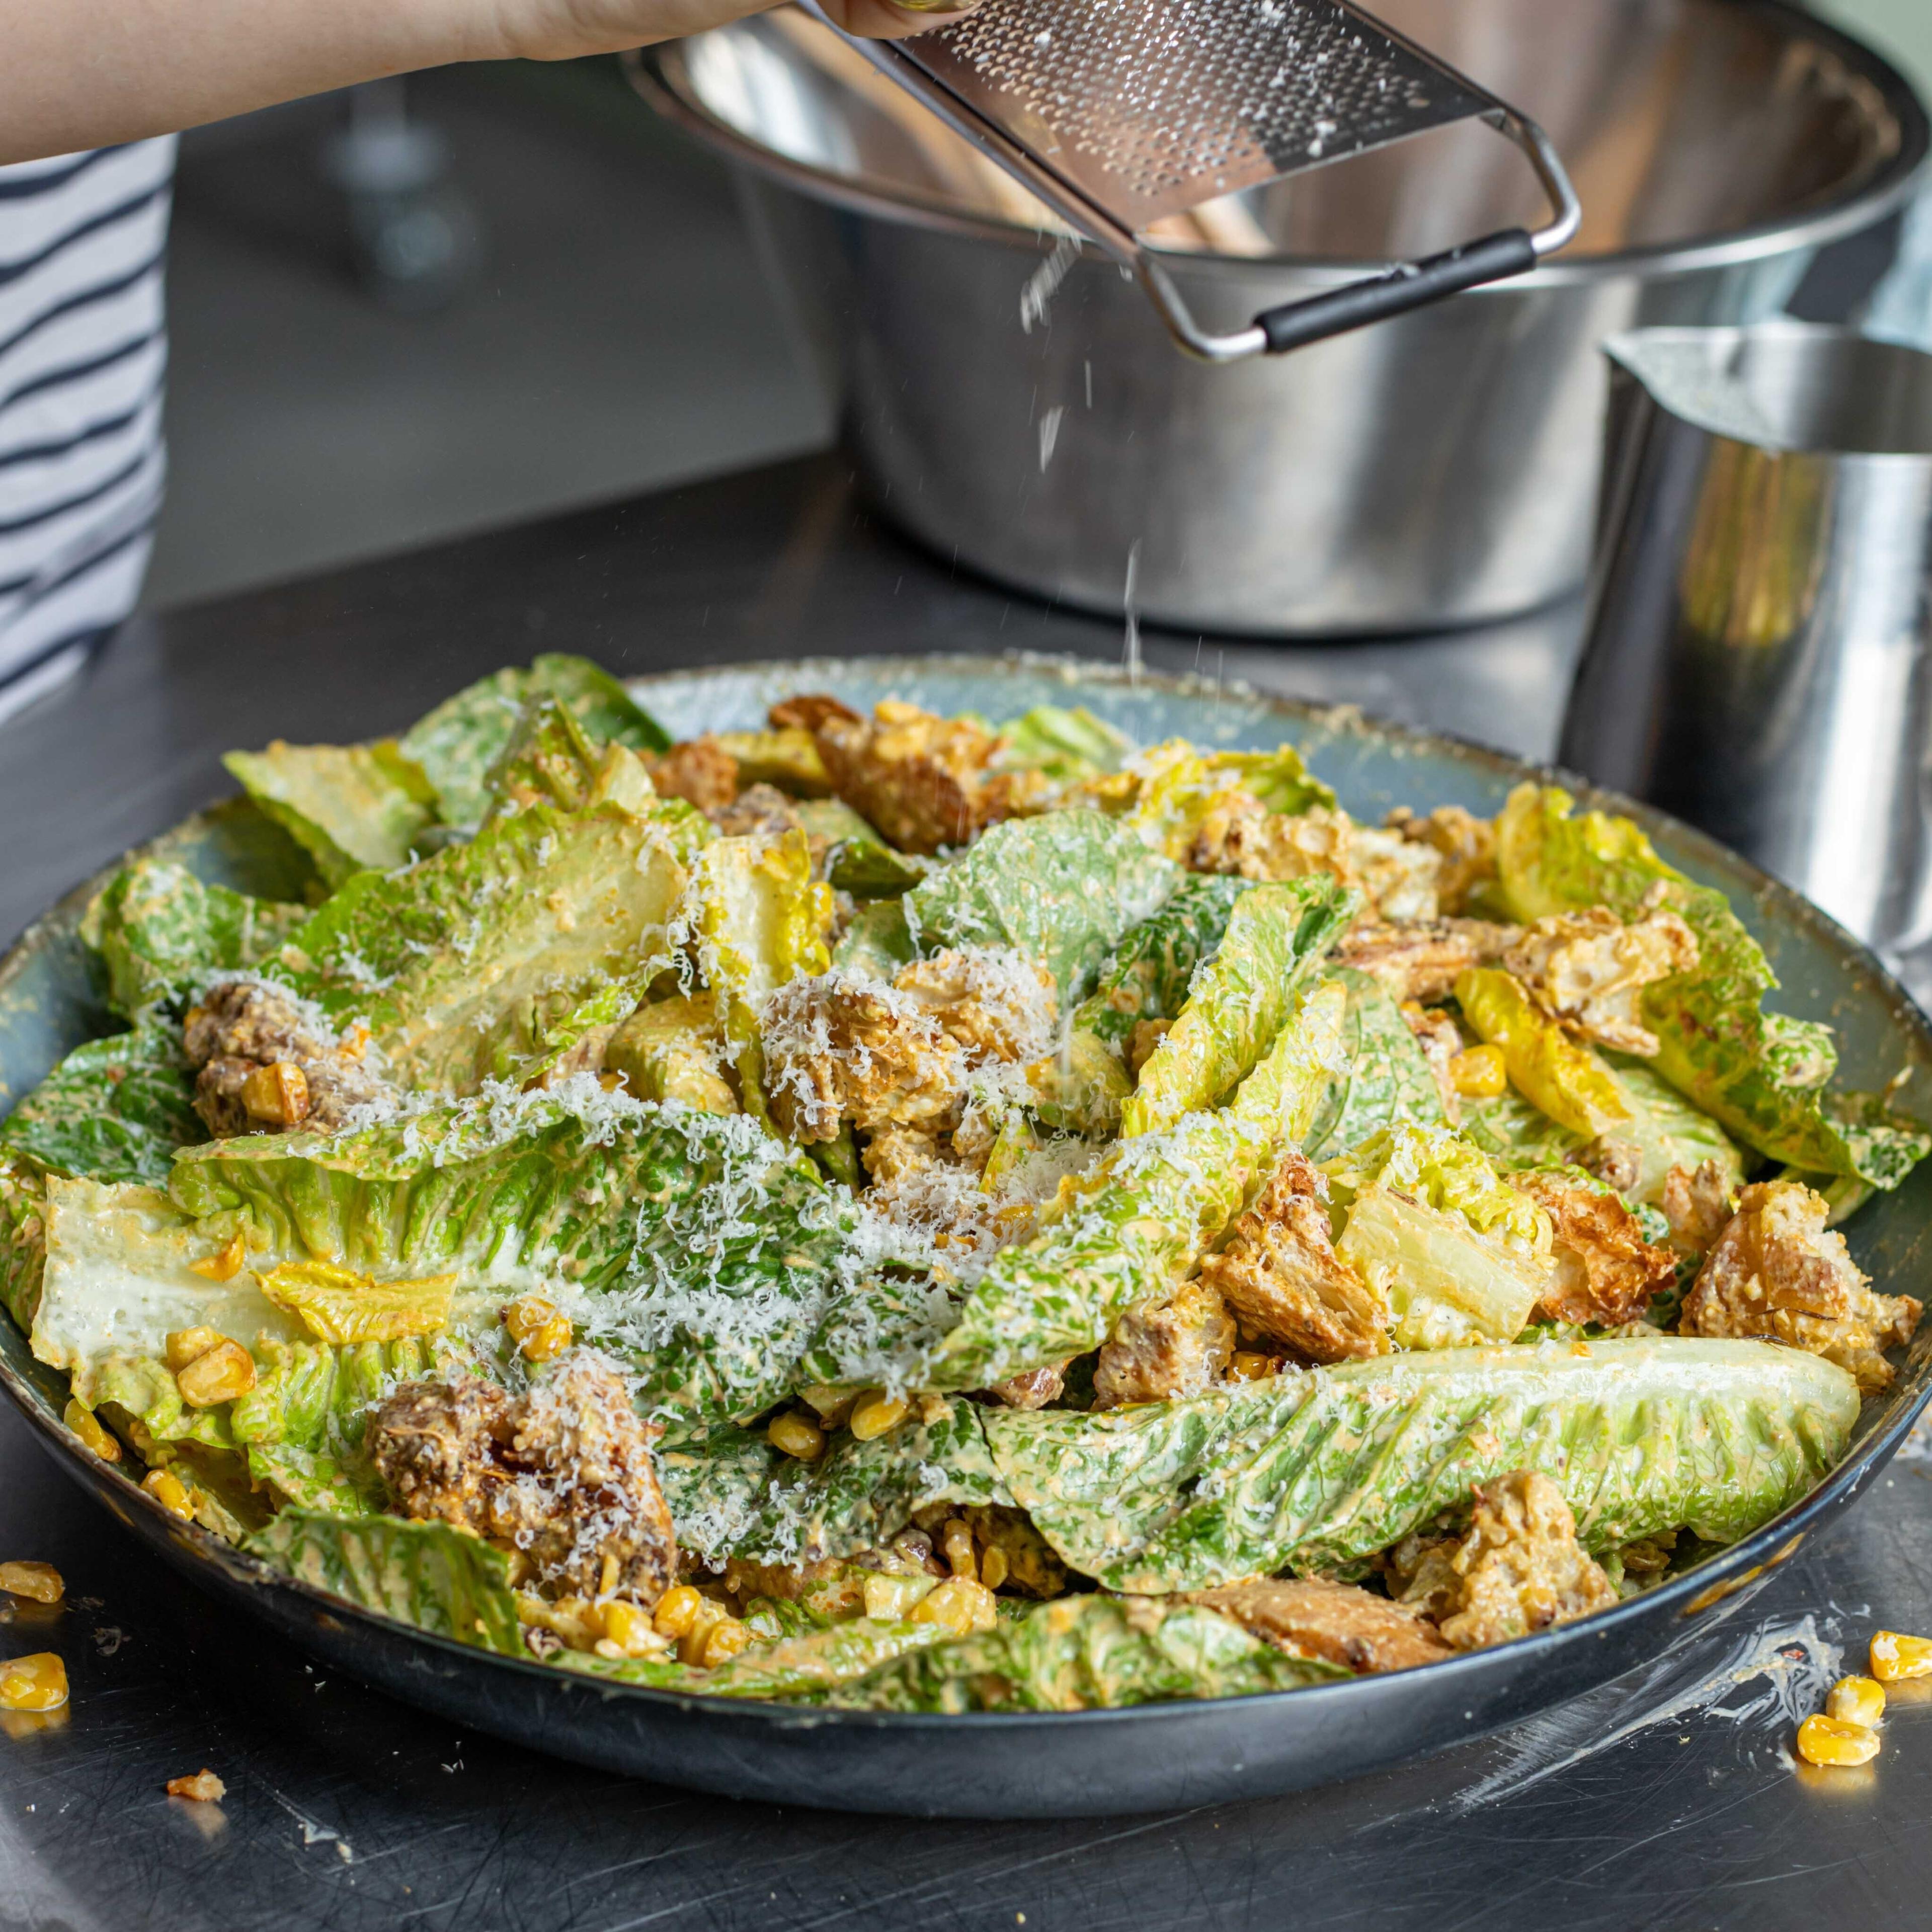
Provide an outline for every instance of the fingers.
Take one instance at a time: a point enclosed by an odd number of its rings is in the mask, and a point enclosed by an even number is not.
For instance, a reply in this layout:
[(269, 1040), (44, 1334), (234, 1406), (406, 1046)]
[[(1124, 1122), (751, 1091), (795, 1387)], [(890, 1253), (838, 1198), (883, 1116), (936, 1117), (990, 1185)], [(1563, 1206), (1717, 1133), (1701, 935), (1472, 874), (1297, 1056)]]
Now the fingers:
[(976, 0), (968, 0), (968, 4), (943, 9), (916, 8), (892, 4), (892, 0), (818, 0), (827, 16), (850, 34), (867, 38), (896, 38), (920, 33), (946, 23), (970, 11)]

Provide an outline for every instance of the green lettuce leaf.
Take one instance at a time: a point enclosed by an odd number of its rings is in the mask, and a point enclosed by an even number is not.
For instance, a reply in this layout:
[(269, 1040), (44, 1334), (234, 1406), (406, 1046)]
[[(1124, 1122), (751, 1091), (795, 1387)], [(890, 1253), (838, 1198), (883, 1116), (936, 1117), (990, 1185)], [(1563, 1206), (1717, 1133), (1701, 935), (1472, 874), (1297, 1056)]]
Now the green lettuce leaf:
[(32, 1328), (40, 1300), (46, 1256), (46, 1175), (39, 1163), (0, 1147), (0, 1304), (24, 1334)]
[(1323, 876), (1256, 886), (1236, 901), (1218, 950), (1199, 970), (1179, 1016), (1142, 1070), (1138, 1085), (1123, 1106), (1122, 1132), (1128, 1137), (1154, 1132), (1219, 1101), (1255, 1067), (1282, 1030), (1304, 983), (1360, 908), (1359, 896), (1332, 878)]
[(753, 1647), (719, 1666), (706, 1671), (659, 1660), (608, 1659), (589, 1653), (562, 1650), (550, 1660), (556, 1666), (608, 1680), (708, 1696), (818, 1703), (833, 1688), (857, 1680), (898, 1658), (948, 1640), (951, 1633), (939, 1624), (878, 1621), (861, 1618), (832, 1626), (802, 1630)]
[(76, 1048), (19, 1105), (0, 1130), (0, 1141), (32, 1157), (46, 1170), (67, 1176), (165, 1186), (176, 1150), (206, 1139), (206, 1129), (193, 1109), (194, 1083), (171, 1024), (150, 1024)]
[(932, 872), (934, 862), (922, 856), (898, 852), (860, 814), (839, 800), (827, 799), (796, 801), (793, 808), (808, 838), (824, 852), (819, 870), (826, 884), (862, 900), (896, 897)]
[(1083, 706), (1065, 707), (1042, 704), (997, 728), (1003, 742), (995, 761), (999, 768), (1036, 770), (1056, 782), (1072, 782), (1118, 771), (1132, 746), (1123, 734)]
[(918, 955), (908, 926), (904, 898), (880, 898), (862, 907), (839, 938), (831, 954), (834, 967), (872, 978), (890, 981), (902, 968), (912, 962)]
[(1353, 1150), (1323, 1163), (1331, 1185), (1331, 1211), (1345, 1214), (1357, 1194), (1378, 1182), (1441, 1212), (1459, 1215), (1475, 1233), (1493, 1238), (1527, 1259), (1547, 1254), (1550, 1232), (1544, 1210), (1524, 1194), (1504, 1184), (1481, 1152), (1453, 1130), (1402, 1121), (1378, 1132)]
[(1093, 992), (1074, 1014), (1072, 1031), (1096, 1036), (1117, 1052), (1123, 1051), (1138, 1022), (1175, 1018), (1182, 1010), (1196, 973), (1220, 949), (1236, 904), (1255, 883), (1230, 875), (1185, 874), (1165, 904), (1128, 930), (1100, 970)]
[(581, 815), (532, 806), (476, 837), (395, 872), (358, 874), (292, 935), (279, 955), (278, 976), (338, 1025), (366, 1021), (391, 1078), (416, 1091), (472, 1093), (488, 1078), (528, 1078), (596, 1028), (622, 1020), (670, 956), (668, 930), (699, 836), (710, 829), (689, 807), (673, 801), (643, 818), (609, 805)]
[(908, 928), (923, 952), (958, 946), (1011, 946), (1042, 962), (1054, 978), (1064, 1007), (1084, 997), (1102, 962), (1129, 929), (1162, 904), (1179, 881), (1180, 872), (1118, 824), (1098, 812), (1079, 808), (1003, 822), (991, 827), (962, 856), (909, 891), (902, 900)]
[(638, 754), (622, 744), (603, 745), (592, 740), (567, 706), (553, 697), (537, 694), (526, 702), (508, 746), (489, 774), (487, 784), (490, 801), (482, 821), (484, 826), (534, 805), (549, 805), (571, 812), (586, 811), (607, 802), (646, 815), (657, 798), (648, 770)]
[(418, 721), (400, 742), (402, 753), (424, 771), (434, 791), (440, 817), (448, 826), (468, 828), (480, 823), (490, 805), (489, 774), (509, 746), (525, 702), (533, 695), (552, 697), (563, 704), (593, 744), (620, 744), (634, 751), (659, 752), (670, 748), (670, 736), (610, 675), (586, 658), (550, 653), (537, 658), (528, 669), (505, 668), (452, 695)]
[(844, 1708), (954, 1713), (972, 1711), (1074, 1711), (1288, 1690), (1348, 1676), (1340, 1666), (1289, 1654), (1254, 1637), (1230, 1618), (1200, 1605), (1136, 1604), (1097, 1594), (1064, 1598), (1000, 1619), (991, 1630), (913, 1652), (856, 1681), (834, 1687), (826, 1701)]
[(1588, 1142), (1586, 1138), (1557, 1124), (1514, 1089), (1492, 1096), (1462, 1097), (1458, 1131), (1499, 1168), (1508, 1172), (1569, 1166)]
[(1400, 1354), (1268, 1379), (1188, 1400), (1093, 1414), (988, 1409), (982, 1418), (996, 1464), (1015, 1498), (1065, 1562), (1112, 1588), (1148, 1592), (1202, 1588), (1290, 1568), (1304, 1574), (1342, 1573), (1466, 1502), (1471, 1487), (1520, 1468), (1538, 1469), (1562, 1488), (1593, 1552), (1682, 1526), (1713, 1542), (1734, 1542), (1807, 1492), (1844, 1454), (1859, 1408), (1852, 1378), (1822, 1359), (1770, 1342), (1664, 1338)]
[(230, 752), (223, 761), (261, 810), (280, 824), (312, 856), (325, 881), (338, 887), (365, 867), (387, 871), (408, 862), (435, 818), (433, 788), (421, 769), (390, 739), (369, 745), (296, 746), (278, 740), (260, 753)]
[(247, 1550), (292, 1578), (431, 1634), (504, 1655), (526, 1657), (506, 1556), (478, 1539), (440, 1522), (409, 1522), (381, 1514), (357, 1518), (290, 1508), (246, 1540)]
[(886, 1545), (910, 1523), (915, 1510), (931, 1504), (988, 1504), (1010, 1502), (986, 1446), (977, 1406), (956, 1400), (930, 1405), (930, 1414), (916, 1412), (887, 1434), (862, 1442), (842, 1430), (818, 1462), (805, 1464), (771, 1450), (760, 1432), (731, 1429), (681, 1442), (659, 1454), (660, 1480), (682, 1545), (714, 1564), (729, 1557), (789, 1564), (848, 1557)]
[(1285, 743), (1272, 752), (1201, 752), (1185, 740), (1173, 740), (1141, 754), (1133, 764), (1142, 782), (1124, 821), (1144, 843), (1177, 860), (1183, 860), (1208, 814), (1234, 789), (1247, 790), (1271, 813), (1297, 816), (1316, 806), (1334, 807), (1336, 796), (1330, 788), (1309, 773), (1298, 749)]
[[(720, 1116), (606, 1094), (582, 1076), (567, 1090), (521, 1095), (502, 1088), (353, 1135), (244, 1137), (193, 1150), (175, 1166), (173, 1199), (186, 1214), (246, 1222), (259, 1268), (270, 1258), (334, 1262), (383, 1282), (452, 1275), (457, 1333), (489, 1325), (510, 1295), (538, 1288), (565, 1308), (584, 1339), (618, 1354), (631, 1371), (639, 1406), (688, 1429), (754, 1416), (785, 1395), (843, 1268), (855, 1208), (844, 1190), (826, 1186), (813, 1164), (743, 1115)], [(273, 1310), (276, 1334), (290, 1334), (288, 1318)]]
[(93, 901), (82, 920), (82, 937), (100, 956), (107, 974), (107, 1004), (115, 1012), (136, 1021), (159, 1006), (178, 1003), (211, 974), (253, 968), (268, 958), (311, 914), (307, 906), (256, 898), (202, 880), (178, 860), (140, 859), (123, 869)]
[(1573, 815), (1573, 798), (1559, 788), (1524, 785), (1514, 790), (1497, 822), (1498, 878), (1513, 915), (1523, 920), (1601, 904), (1627, 921), (1641, 916), (1654, 886), (1693, 928), (1700, 950), (1697, 967), (1647, 986), (1641, 995), (1643, 1019), (1661, 1042), (1652, 1064), (1656, 1072), (1748, 1146), (1769, 1158), (1798, 1168), (1858, 1178), (1882, 1189), (1895, 1186), (1932, 1147), (1932, 1135), (1867, 1095), (1828, 1102), (1821, 1092), (1836, 1065), (1836, 1052), (1828, 1028), (1762, 1010), (1762, 998), (1778, 986), (1765, 956), (1719, 891), (1694, 885), (1658, 856), (1643, 832), (1630, 820), (1593, 812)]
[(1318, 1160), (1356, 1145), (1377, 1130), (1405, 1120), (1432, 1126), (1447, 1125), (1438, 1087), (1415, 1036), (1393, 998), (1372, 975), (1346, 967), (1331, 969), (1328, 976), (1346, 992), (1339, 1068), (1330, 1076), (1319, 1111), (1306, 1137), (1306, 1152)]
[(1609, 1068), (1592, 1048), (1578, 1041), (1534, 1004), (1515, 976), (1498, 968), (1468, 968), (1457, 976), (1455, 995), (1463, 1016), (1480, 1037), (1502, 1052), (1511, 1084), (1549, 1118), (1583, 1139), (1619, 1132), (1631, 1118), (1628, 1103)]

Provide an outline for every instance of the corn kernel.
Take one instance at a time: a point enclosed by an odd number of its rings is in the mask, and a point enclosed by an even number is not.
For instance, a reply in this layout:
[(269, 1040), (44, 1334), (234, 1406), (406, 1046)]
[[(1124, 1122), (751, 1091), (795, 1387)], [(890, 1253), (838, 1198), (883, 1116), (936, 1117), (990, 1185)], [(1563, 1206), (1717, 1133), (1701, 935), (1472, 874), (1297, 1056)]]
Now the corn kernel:
[(1880, 1744), (1877, 1734), (1866, 1726), (1840, 1721), (1827, 1715), (1814, 1714), (1805, 1719), (1798, 1729), (1796, 1742), (1798, 1754), (1808, 1763), (1820, 1766), (1847, 1767), (1864, 1764), (1877, 1754)]
[(69, 1689), (64, 1662), (56, 1654), (40, 1653), (10, 1659), (0, 1666), (0, 1710), (20, 1712), (46, 1712), (65, 1706), (68, 1700)]
[(35, 1561), (0, 1562), (0, 1592), (27, 1598), (47, 1605), (58, 1603), (64, 1595), (64, 1582), (59, 1573), (50, 1565)]
[(501, 1315), (504, 1326), (526, 1360), (540, 1363), (553, 1358), (570, 1346), (574, 1334), (569, 1318), (545, 1298), (530, 1294), (506, 1305)]
[(971, 1532), (964, 1521), (956, 1517), (947, 1521), (942, 1532), (941, 1550), (955, 1577), (974, 1577), (977, 1568)]
[(247, 1246), (244, 1233), (238, 1230), (224, 1248), (214, 1256), (189, 1263), (190, 1270), (214, 1282), (225, 1282), (232, 1280), (240, 1272), (246, 1258)]
[(65, 1424), (89, 1451), (106, 1462), (119, 1461), (122, 1450), (119, 1444), (78, 1398), (70, 1398), (63, 1412)]
[(307, 1118), (310, 1110), (310, 1099), (306, 1074), (297, 1063), (285, 1060), (257, 1068), (246, 1077), (242, 1091), (242, 1102), (251, 1119), (281, 1129), (295, 1127)]
[(775, 1417), (767, 1427), (766, 1437), (772, 1447), (784, 1454), (806, 1462), (816, 1461), (825, 1451), (826, 1438), (822, 1427), (803, 1414), (794, 1409)]
[(1458, 1095), (1472, 1098), (1494, 1097), (1505, 1092), (1508, 1082), (1506, 1062), (1501, 1048), (1492, 1044), (1480, 1044), (1455, 1054), (1448, 1062), (1451, 1084)]
[(634, 1603), (617, 1599), (601, 1606), (601, 1622), (604, 1640), (614, 1646), (617, 1655), (635, 1658), (654, 1654), (664, 1649), (666, 1640), (655, 1630), (650, 1613)]
[(704, 1669), (714, 1668), (747, 1648), (752, 1641), (752, 1634), (742, 1622), (726, 1615), (714, 1624), (707, 1634), (698, 1662)]
[(653, 1625), (658, 1634), (667, 1637), (681, 1638), (690, 1630), (704, 1600), (695, 1587), (680, 1584), (668, 1591), (659, 1601), (654, 1612)]
[(194, 1514), (193, 1498), (188, 1487), (166, 1468), (152, 1470), (143, 1480), (141, 1486), (158, 1499), (166, 1509), (183, 1519), (192, 1520)]
[(1228, 1370), (1228, 1379), (1246, 1383), (1265, 1378), (1276, 1372), (1280, 1365), (1276, 1358), (1258, 1352), (1236, 1349), (1230, 1358)]
[(989, 1591), (997, 1590), (1006, 1580), (1010, 1572), (1010, 1562), (1004, 1552), (996, 1546), (986, 1549), (980, 1562), (980, 1582)]
[(690, 1626), (678, 1641), (679, 1660), (688, 1666), (700, 1666), (710, 1638), (716, 1626), (730, 1616), (723, 1605), (701, 1594), (699, 1606)]
[(202, 1326), (168, 1334), (164, 1339), (164, 1358), (170, 1370), (177, 1374), (224, 1339), (219, 1331), (212, 1328)]
[(913, 1610), (908, 1621), (917, 1623), (938, 1623), (959, 1636), (992, 1628), (997, 1617), (992, 1592), (979, 1582), (962, 1577), (956, 1577), (940, 1583)]
[(1873, 1730), (1880, 1723), (1886, 1708), (1886, 1697), (1883, 1687), (1869, 1676), (1850, 1676), (1842, 1678), (1833, 1687), (1826, 1701), (1826, 1714), (1836, 1720)]
[(167, 1796), (202, 1802), (219, 1803), (226, 1795), (224, 1781), (206, 1767), (196, 1774), (167, 1780), (166, 1788)]
[(881, 1390), (871, 1390), (859, 1397), (850, 1414), (849, 1426), (854, 1438), (862, 1442), (881, 1437), (898, 1426), (909, 1412), (910, 1404), (904, 1398), (889, 1396)]
[(241, 1343), (224, 1338), (178, 1372), (175, 1377), (183, 1400), (192, 1407), (208, 1408), (246, 1394), (256, 1385), (256, 1370), (251, 1354)]
[(1889, 1683), (1932, 1675), (1932, 1642), (1924, 1638), (1882, 1630), (1874, 1635), (1870, 1645), (1870, 1676), (1882, 1683)]

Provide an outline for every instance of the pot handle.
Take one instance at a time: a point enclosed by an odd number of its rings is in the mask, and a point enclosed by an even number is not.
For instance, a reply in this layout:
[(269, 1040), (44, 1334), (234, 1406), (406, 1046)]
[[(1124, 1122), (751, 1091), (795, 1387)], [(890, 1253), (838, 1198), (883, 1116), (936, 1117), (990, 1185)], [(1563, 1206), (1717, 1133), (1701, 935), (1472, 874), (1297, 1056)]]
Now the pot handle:
[(1280, 354), (1427, 304), (1450, 294), (1522, 273), (1536, 266), (1538, 254), (1529, 232), (1519, 227), (1498, 232), (1484, 238), (1414, 262), (1400, 264), (1382, 273), (1326, 292), (1264, 311), (1255, 317), (1252, 326), (1263, 334), (1266, 353)]

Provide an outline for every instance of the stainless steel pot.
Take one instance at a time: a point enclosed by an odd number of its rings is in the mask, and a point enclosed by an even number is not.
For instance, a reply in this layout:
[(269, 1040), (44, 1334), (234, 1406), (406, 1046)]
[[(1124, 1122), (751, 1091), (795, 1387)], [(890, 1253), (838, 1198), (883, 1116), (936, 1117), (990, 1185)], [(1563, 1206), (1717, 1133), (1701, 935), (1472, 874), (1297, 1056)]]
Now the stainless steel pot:
[[(1926, 114), (1902, 78), (1868, 49), (1776, 0), (1392, 0), (1382, 15), (1546, 126), (1577, 179), (1586, 225), (1574, 248), (1528, 276), (1276, 361), (1210, 369), (1179, 358), (1119, 270), (1052, 232), (1052, 220), (826, 34), (784, 10), (654, 50), (635, 69), (646, 97), (738, 164), (749, 209), (826, 379), (842, 396), (848, 437), (874, 501), (939, 553), (1048, 598), (1196, 629), (1299, 637), (1387, 632), (1496, 620), (1564, 596), (1586, 575), (1601, 437), (1604, 338), (1640, 324), (1741, 322), (1777, 312), (1822, 244), (1870, 224), (1906, 194), (1928, 146)], [(1534, 215), (1502, 143), (1456, 128), (1218, 203), (1165, 257), (1190, 306), (1212, 328), (1360, 274), (1366, 266)]]

